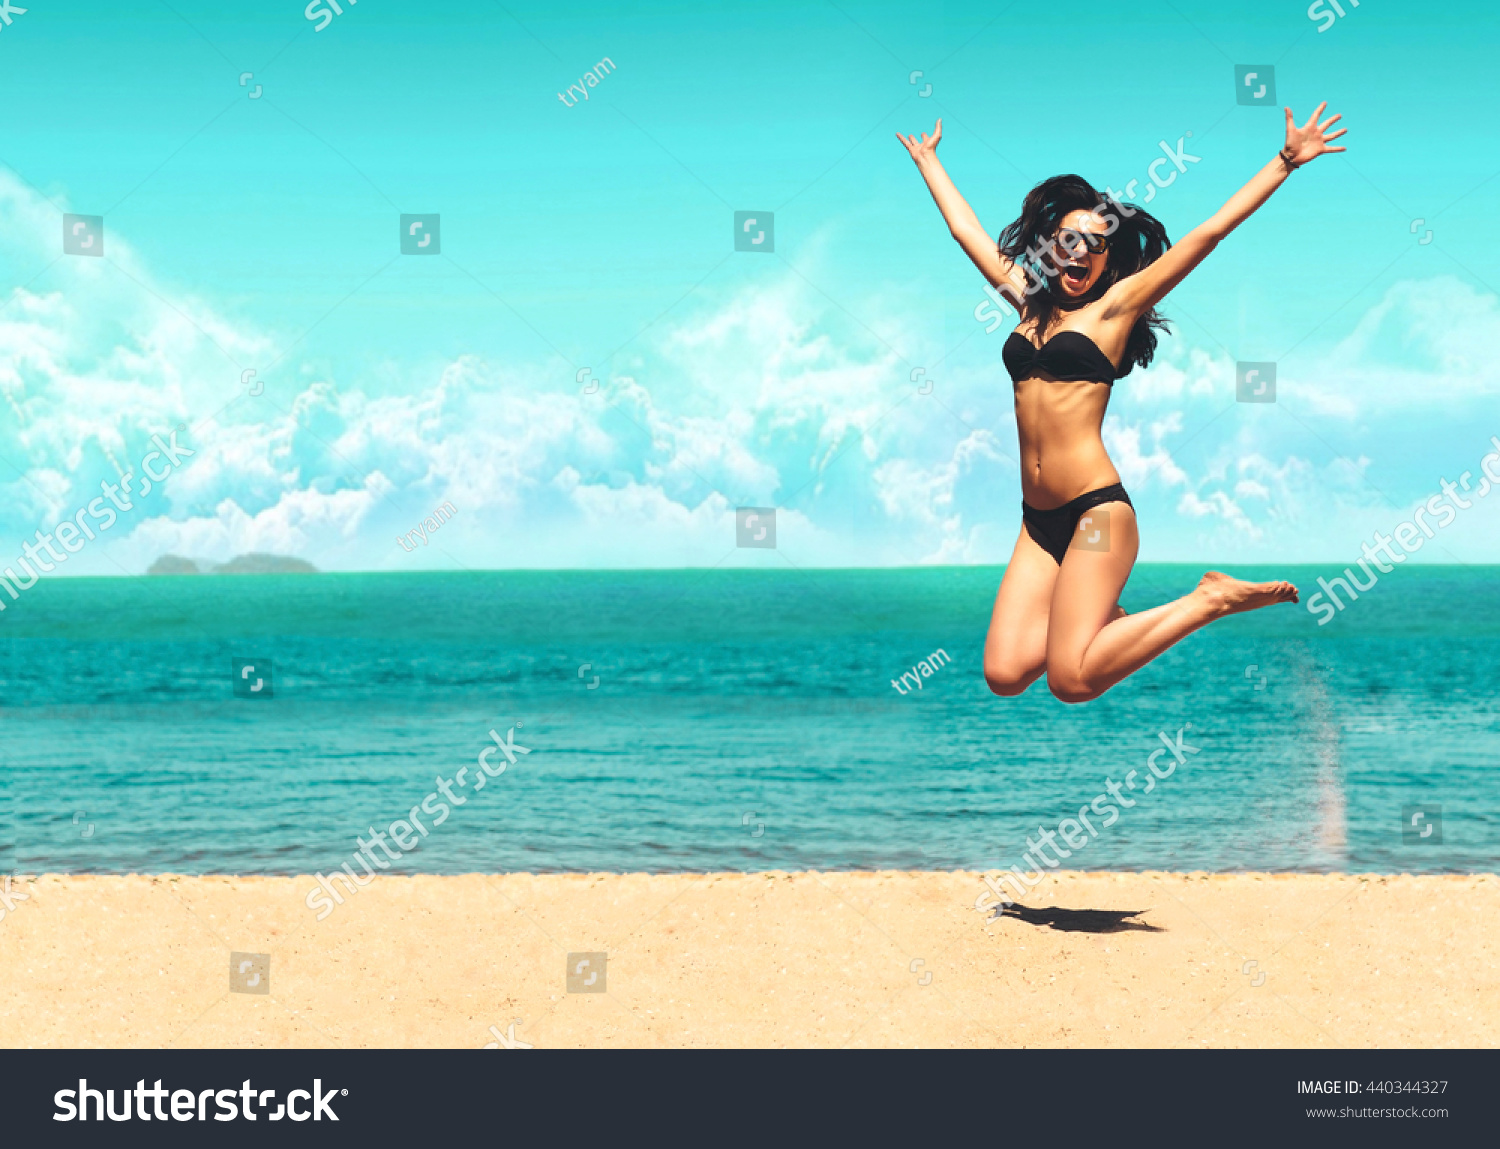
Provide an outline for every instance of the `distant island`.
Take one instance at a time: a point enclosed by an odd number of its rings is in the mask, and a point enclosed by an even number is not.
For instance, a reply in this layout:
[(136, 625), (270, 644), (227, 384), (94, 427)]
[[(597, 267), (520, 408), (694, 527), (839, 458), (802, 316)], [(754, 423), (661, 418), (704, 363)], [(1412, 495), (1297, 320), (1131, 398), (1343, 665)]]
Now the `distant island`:
[(192, 559), (170, 554), (161, 556), (150, 567), (146, 573), (152, 575), (289, 574), (318, 573), (317, 568), (303, 559), (265, 553), (250, 553), (237, 556), (224, 564), (202, 559)]

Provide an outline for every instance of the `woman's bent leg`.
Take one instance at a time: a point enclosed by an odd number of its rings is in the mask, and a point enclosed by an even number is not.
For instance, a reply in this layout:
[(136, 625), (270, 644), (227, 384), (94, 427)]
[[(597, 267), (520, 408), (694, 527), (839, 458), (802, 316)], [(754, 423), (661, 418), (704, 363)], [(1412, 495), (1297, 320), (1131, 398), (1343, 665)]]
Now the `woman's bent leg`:
[(1297, 591), (1289, 582), (1247, 583), (1216, 572), (1208, 572), (1195, 590), (1173, 602), (1133, 615), (1115, 617), (1118, 599), (1134, 563), (1139, 543), (1134, 510), (1125, 503), (1106, 504), (1110, 514), (1108, 550), (1085, 549), (1074, 538), (1055, 583), (1048, 630), (1047, 673), (1050, 690), (1064, 702), (1083, 702), (1095, 698), (1195, 630), (1222, 616), (1283, 601), (1297, 601)]
[(1021, 693), (1045, 671), (1049, 612), (1059, 568), (1056, 561), (1035, 542), (1023, 526), (1006, 569), (994, 606), (984, 649), (984, 675), (989, 688), (998, 695), (1013, 696)]

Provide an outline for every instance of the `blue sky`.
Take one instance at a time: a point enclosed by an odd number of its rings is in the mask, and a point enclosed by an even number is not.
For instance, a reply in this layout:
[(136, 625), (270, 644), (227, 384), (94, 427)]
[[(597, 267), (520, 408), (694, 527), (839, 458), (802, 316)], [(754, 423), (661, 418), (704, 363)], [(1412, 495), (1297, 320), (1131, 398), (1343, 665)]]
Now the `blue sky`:
[[(220, 560), (250, 549), (298, 554), (327, 569), (895, 564), (1004, 561), (1018, 529), (1019, 480), (1002, 340), (973, 319), (983, 283), (951, 240), (895, 134), (945, 122), (943, 161), (992, 234), (1009, 222), (1033, 182), (1066, 171), (1121, 189), (1180, 139), (1198, 160), (1149, 204), (1175, 238), (1208, 216), (1280, 147), (1283, 103), (1303, 118), (1320, 99), (1345, 115), (1350, 150), (1304, 169), (1165, 302), (1175, 328), (1154, 365), (1116, 386), (1105, 439), (1142, 516), (1143, 561), (1344, 561), (1485, 455), (1500, 426), (1496, 293), (1497, 95), (1488, 54), (1500, 17), (1481, 5), (1351, 7), (1323, 33), (1302, 4), (1080, 4), (1056, 11), (1022, 4), (587, 5), (351, 3), (320, 33), (299, 4), (35, 2), (0, 31), (7, 109), (0, 154), (0, 554), (81, 507), (149, 450), (150, 435), (181, 424), (195, 455), (62, 573), (138, 573), (167, 550)], [(1467, 511), (1420, 560), (1500, 561), (1498, 497)], [(734, 548), (734, 506), (778, 506), (778, 553)], [(105, 259), (61, 255), (63, 213), (104, 216)], [(1277, 404), (1234, 402), (1236, 360), (1277, 362)], [(441, 213), (441, 255), (400, 256), (399, 215)], [(775, 253), (733, 251), (734, 211), (775, 212)], [(1274, 65), (1277, 106), (1236, 105), (1235, 64)], [(411, 554), (395, 541), (446, 501), (459, 513)], [(571, 108), (556, 98), (602, 58), (615, 66)]]

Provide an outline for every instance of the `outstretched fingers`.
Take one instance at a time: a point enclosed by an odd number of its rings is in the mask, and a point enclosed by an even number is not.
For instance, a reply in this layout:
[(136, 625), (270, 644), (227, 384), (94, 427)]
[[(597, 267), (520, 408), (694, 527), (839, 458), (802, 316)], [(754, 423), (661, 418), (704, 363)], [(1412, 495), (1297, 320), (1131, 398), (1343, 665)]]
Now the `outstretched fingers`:
[(896, 133), (897, 137), (915, 159), (922, 151), (933, 152), (941, 138), (942, 130), (942, 122), (939, 118), (931, 135), (924, 132), (920, 133), (920, 143), (917, 138), (917, 134), (905, 135), (898, 131)]
[(1328, 129), (1335, 123), (1342, 118), (1342, 114), (1336, 114), (1318, 125), (1318, 131), (1323, 139), (1326, 151), (1340, 151), (1347, 150), (1343, 147), (1333, 148), (1326, 148), (1327, 143), (1340, 137), (1347, 133), (1347, 128), (1341, 128), (1329, 134)]
[(1323, 120), (1328, 101), (1322, 101), (1314, 110), (1305, 123), (1299, 126), (1290, 107), (1284, 109), (1286, 121), (1287, 145), (1296, 153), (1294, 157), (1304, 163), (1320, 154), (1347, 151), (1345, 146), (1330, 146), (1331, 142), (1346, 134), (1347, 128), (1340, 127), (1333, 131), (1328, 131), (1342, 119), (1342, 113), (1337, 113)]
[(900, 132), (896, 132), (897, 136), (906, 148), (909, 154), (914, 160), (919, 159), (923, 145), (919, 143), (914, 136), (903, 136)]

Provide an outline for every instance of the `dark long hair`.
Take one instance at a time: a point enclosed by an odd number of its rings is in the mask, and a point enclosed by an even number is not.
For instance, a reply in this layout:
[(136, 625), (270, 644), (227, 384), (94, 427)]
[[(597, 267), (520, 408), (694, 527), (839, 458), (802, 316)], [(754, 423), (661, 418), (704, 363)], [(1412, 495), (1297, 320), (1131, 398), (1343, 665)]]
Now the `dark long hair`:
[[(1020, 216), (1003, 230), (998, 239), (998, 251), (1020, 267), (1031, 266), (1034, 275), (1047, 285), (1024, 298), (1022, 321), (1036, 321), (1038, 337), (1044, 337), (1058, 309), (1068, 310), (1099, 298), (1116, 283), (1157, 261), (1171, 245), (1163, 225), (1142, 208), (1107, 199), (1078, 175), (1060, 175), (1042, 181), (1027, 193)], [(1069, 300), (1056, 286), (1057, 275), (1046, 275), (1035, 256), (1041, 245), (1056, 234), (1063, 219), (1074, 210), (1092, 211), (1117, 224), (1110, 233), (1106, 267), (1094, 287), (1078, 300)], [(1132, 328), (1120, 367), (1121, 374), (1151, 363), (1157, 344), (1156, 329), (1170, 330), (1167, 322), (1154, 307), (1143, 314)]]

